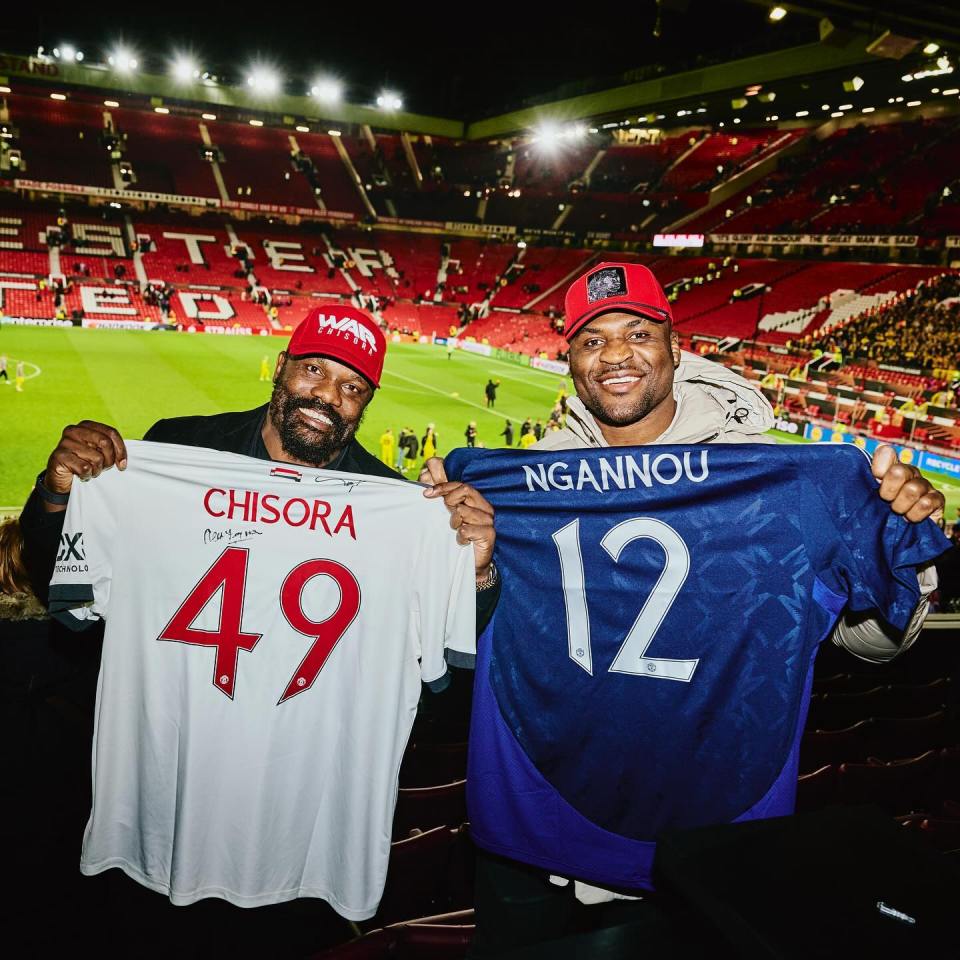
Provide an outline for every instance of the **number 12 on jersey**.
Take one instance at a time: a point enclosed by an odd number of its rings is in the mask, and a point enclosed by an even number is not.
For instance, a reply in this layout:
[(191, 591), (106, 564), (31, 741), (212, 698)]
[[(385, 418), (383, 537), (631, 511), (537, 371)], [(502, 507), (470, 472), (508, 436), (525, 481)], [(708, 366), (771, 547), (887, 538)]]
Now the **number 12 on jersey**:
[[(192, 589), (157, 639), (216, 648), (213, 685), (233, 700), (240, 650), (253, 651), (263, 634), (243, 632), (241, 627), (249, 556), (249, 550), (241, 547), (227, 547)], [(314, 640), (277, 703), (282, 703), (312, 686), (329, 655), (358, 613), (360, 605), (360, 587), (351, 571), (338, 562), (327, 559), (312, 559), (299, 564), (287, 574), (280, 589), (279, 607), (287, 621), (294, 630)], [(324, 621), (313, 621), (303, 612), (302, 593), (308, 582), (318, 576), (329, 576), (339, 588), (339, 601), (333, 613)], [(218, 623), (215, 630), (199, 629), (192, 624), (218, 591), (221, 595)]]
[[(686, 682), (691, 680), (699, 660), (668, 659), (646, 655), (658, 630), (683, 586), (690, 569), (690, 556), (686, 544), (677, 532), (667, 524), (654, 518), (638, 517), (624, 521), (607, 532), (599, 543), (616, 564), (625, 548), (636, 540), (653, 540), (665, 553), (665, 562), (659, 577), (610, 666), (608, 671)], [(578, 518), (556, 531), (552, 537), (559, 555), (566, 615), (569, 657), (589, 674), (593, 675), (591, 632)]]

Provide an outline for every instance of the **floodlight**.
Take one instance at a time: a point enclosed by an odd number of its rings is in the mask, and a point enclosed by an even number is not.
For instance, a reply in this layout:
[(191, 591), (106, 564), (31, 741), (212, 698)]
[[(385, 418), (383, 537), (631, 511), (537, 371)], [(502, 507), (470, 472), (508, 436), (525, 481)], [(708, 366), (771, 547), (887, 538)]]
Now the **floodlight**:
[(209, 121), (214, 121), (218, 118), (216, 115), (209, 113), (202, 113), (202, 119)]
[(343, 97), (343, 86), (341, 82), (332, 78), (318, 78), (309, 90), (310, 95), (321, 101), (328, 102), (339, 102)]
[(928, 42), (923, 49), (923, 53), (926, 55), (931, 55), (935, 54), (939, 51), (940, 47), (936, 42)]
[(310, 127), (303, 125), (297, 125), (295, 128), (297, 132), (305, 133), (310, 132)]
[(859, 76), (855, 76), (849, 80), (843, 81), (843, 89), (847, 92), (857, 92), (864, 86), (864, 80)]
[(118, 108), (120, 105), (118, 101), (112, 100), (105, 100), (102, 105), (113, 108)]
[(376, 97), (376, 105), (382, 109), (387, 110), (400, 110), (403, 106), (402, 100), (397, 93), (390, 91), (384, 90)]
[(136, 70), (139, 64), (137, 59), (133, 53), (127, 48), (119, 47), (113, 53), (108, 56), (108, 64), (113, 67), (116, 71), (123, 73), (128, 73)]
[(801, 110), (796, 112), (795, 116), (798, 118), (809, 116), (809, 110)]
[(200, 78), (200, 72), (198, 64), (191, 58), (186, 55), (177, 55), (171, 65), (170, 72), (174, 79), (182, 83), (187, 83)]
[(917, 100), (909, 101), (906, 104), (907, 107), (913, 107), (921, 105), (923, 101)]
[(247, 76), (247, 85), (257, 94), (268, 96), (279, 93), (281, 85), (281, 80), (278, 72), (268, 66), (262, 65), (256, 65), (251, 68)]
[(547, 120), (540, 123), (534, 132), (534, 141), (545, 147), (550, 148), (556, 146), (562, 134), (558, 125), (555, 122)]
[(59, 101), (64, 101), (67, 99), (66, 95), (59, 93), (51, 93), (49, 98)]
[(771, 8), (768, 14), (768, 18), (770, 21), (775, 23), (781, 21), (787, 14), (787, 10), (783, 7), (778, 5)]

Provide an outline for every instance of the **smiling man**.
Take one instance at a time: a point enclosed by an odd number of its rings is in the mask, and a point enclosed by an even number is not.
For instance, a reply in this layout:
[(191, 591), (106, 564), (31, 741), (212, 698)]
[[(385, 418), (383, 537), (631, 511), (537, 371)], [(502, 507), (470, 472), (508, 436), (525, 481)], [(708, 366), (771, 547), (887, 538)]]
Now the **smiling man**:
[[(774, 443), (767, 433), (775, 421), (769, 403), (749, 382), (721, 365), (680, 350), (669, 304), (653, 274), (641, 264), (604, 263), (573, 282), (566, 295), (564, 336), (569, 340), (570, 370), (577, 394), (567, 400), (566, 427), (546, 434), (531, 450), (555, 451), (662, 444)], [(617, 893), (584, 883), (567, 884), (537, 861), (502, 853), (522, 850), (506, 814), (514, 800), (490, 771), (521, 769), (519, 762), (505, 747), (497, 717), (502, 716), (502, 702), (493, 698), (476, 705), (471, 744), (472, 780), (483, 779), (485, 804), (493, 811), (485, 825), (486, 810), (474, 798), (471, 818), (478, 843), (476, 900), (477, 932), (471, 956), (486, 956), (564, 935), (576, 914), (570, 901), (573, 896), (590, 905), (612, 900)], [(936, 576), (931, 565), (919, 571), (921, 598), (905, 631), (898, 631), (870, 613), (844, 614), (833, 632), (832, 641), (868, 661), (887, 661), (909, 646), (920, 631)], [(893, 448), (881, 447), (873, 457), (872, 470), (878, 481), (878, 497), (914, 523), (943, 511), (944, 499), (914, 468), (898, 463)], [(522, 788), (551, 814), (543, 820), (545, 835), (556, 828), (559, 804), (537, 793), (539, 780), (527, 779)], [(588, 764), (597, 758), (579, 754), (579, 740), (552, 747), (551, 770), (556, 776), (564, 749)], [(543, 711), (526, 714), (517, 706), (520, 724), (543, 731), (550, 723)], [(568, 690), (549, 687), (553, 666), (545, 662), (536, 682), (551, 690), (559, 706)], [(440, 460), (428, 461), (423, 478), (445, 486), (446, 473)], [(502, 542), (517, 550), (516, 530), (501, 529)], [(580, 851), (591, 844), (581, 836), (563, 839)], [(565, 606), (558, 581), (556, 598), (543, 602)], [(477, 731), (495, 730), (495, 747)], [(606, 720), (613, 728), (624, 717), (605, 713)], [(515, 660), (508, 661), (511, 674), (523, 671)], [(620, 913), (620, 923), (643, 914)], [(635, 597), (627, 596), (623, 604), (632, 611)], [(484, 828), (494, 844), (481, 842)], [(510, 655), (498, 649), (501, 664)], [(609, 779), (621, 789), (615, 771)], [(630, 804), (617, 792), (617, 803)]]
[[(160, 420), (145, 433), (146, 440), (204, 447), (267, 460), (338, 470), (356, 474), (400, 478), (398, 474), (362, 447), (355, 437), (367, 408), (381, 382), (387, 340), (372, 316), (349, 305), (332, 305), (311, 310), (294, 332), (285, 350), (278, 355), (270, 402), (253, 410)], [(25, 558), (35, 592), (45, 600), (59, 546), (63, 516), (74, 478), (87, 479), (114, 465), (126, 468), (126, 449), (119, 431), (106, 424), (85, 420), (65, 428), (21, 515)], [(460, 543), (473, 542), (478, 584), (478, 625), (485, 624), (499, 591), (491, 565), (494, 537), (492, 507), (473, 489), (457, 483), (429, 495), (443, 495)]]

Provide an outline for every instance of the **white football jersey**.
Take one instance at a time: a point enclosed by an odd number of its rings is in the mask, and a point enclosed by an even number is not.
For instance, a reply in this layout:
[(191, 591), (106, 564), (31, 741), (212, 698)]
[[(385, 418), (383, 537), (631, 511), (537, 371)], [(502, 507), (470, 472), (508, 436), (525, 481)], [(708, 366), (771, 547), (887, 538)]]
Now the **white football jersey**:
[(50, 593), (51, 611), (76, 627), (98, 617), (106, 621), (93, 746), (93, 806), (84, 836), (81, 869), (88, 876), (115, 867), (181, 905), (216, 896), (241, 906), (257, 906), (302, 897), (321, 897), (349, 920), (374, 915), (385, 883), (399, 770), (423, 682), (443, 683), (447, 660), (466, 662), (475, 651), (475, 597), (472, 550), (457, 544), (443, 502), (424, 498), (420, 487), (403, 481), (287, 465), (193, 447), (130, 440), (128, 467), (73, 486)]

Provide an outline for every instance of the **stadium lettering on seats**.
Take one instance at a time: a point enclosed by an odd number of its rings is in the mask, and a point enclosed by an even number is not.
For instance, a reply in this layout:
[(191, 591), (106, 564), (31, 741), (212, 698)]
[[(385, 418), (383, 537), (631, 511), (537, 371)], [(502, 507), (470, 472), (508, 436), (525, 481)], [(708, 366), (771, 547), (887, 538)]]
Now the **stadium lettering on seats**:
[[(590, 461), (582, 460), (573, 468), (561, 461), (549, 464), (522, 465), (527, 491), (572, 490), (581, 491), (588, 487), (597, 492), (605, 492), (611, 489), (635, 489), (638, 483), (648, 488), (654, 485), (673, 485), (683, 477), (694, 483), (704, 482), (709, 476), (707, 449), (695, 454), (686, 451), (680, 456), (668, 453), (653, 456), (644, 453), (638, 458), (632, 455), (618, 455), (613, 458), (605, 457), (598, 460), (599, 474), (591, 465)], [(691, 458), (699, 455), (699, 476), (695, 472)]]
[(203, 505), (206, 512), (213, 517), (270, 525), (280, 523), (293, 527), (307, 526), (311, 531), (319, 526), (327, 536), (333, 537), (346, 530), (355, 541), (356, 535), (352, 505), (346, 505), (334, 523), (328, 523), (331, 513), (331, 503), (319, 499), (283, 498), (275, 494), (263, 494), (258, 491), (240, 491), (229, 489), (212, 488), (207, 490), (203, 498)]

